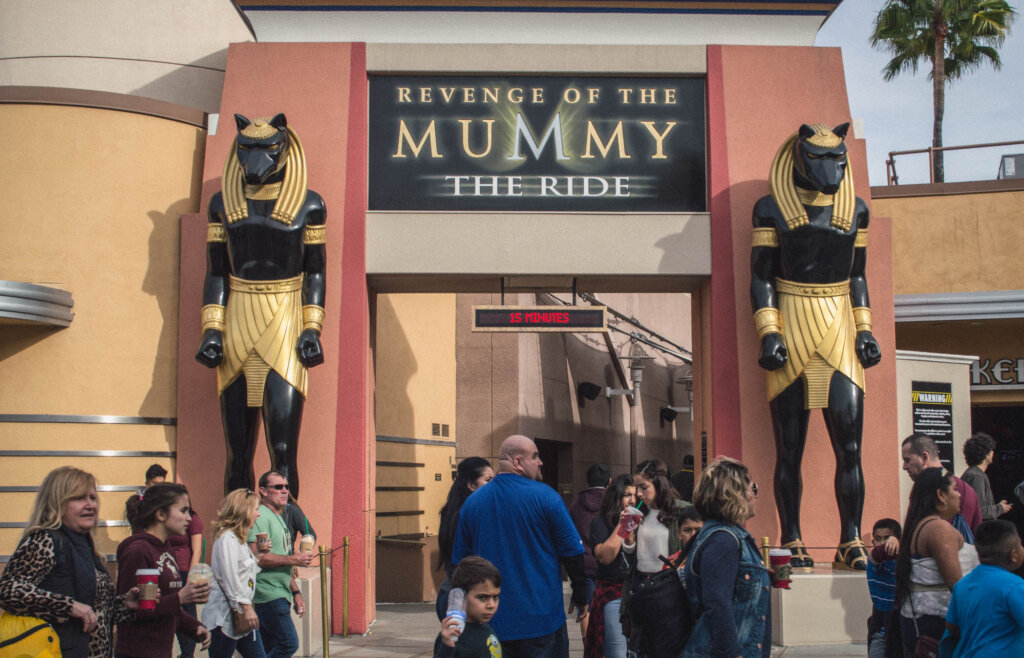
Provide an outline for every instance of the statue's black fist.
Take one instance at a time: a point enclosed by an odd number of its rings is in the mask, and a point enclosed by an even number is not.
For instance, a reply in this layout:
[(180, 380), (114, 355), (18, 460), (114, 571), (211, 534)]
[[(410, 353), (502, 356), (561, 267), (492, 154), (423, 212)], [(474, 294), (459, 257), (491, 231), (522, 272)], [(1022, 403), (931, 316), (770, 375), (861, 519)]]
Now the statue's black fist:
[(218, 366), (223, 361), (223, 336), (222, 332), (216, 329), (207, 329), (204, 333), (200, 347), (195, 358), (202, 364), (210, 368)]
[(758, 361), (759, 366), (765, 370), (772, 371), (782, 367), (788, 359), (788, 352), (784, 344), (781, 334), (777, 333), (769, 333), (762, 339), (760, 355)]
[(858, 331), (856, 338), (856, 352), (863, 367), (868, 368), (878, 364), (881, 359), (881, 354), (880, 347), (870, 331)]
[(300, 361), (308, 368), (314, 367), (323, 363), (324, 357), (319, 334), (315, 329), (305, 329), (301, 334), (298, 340), (297, 348)]

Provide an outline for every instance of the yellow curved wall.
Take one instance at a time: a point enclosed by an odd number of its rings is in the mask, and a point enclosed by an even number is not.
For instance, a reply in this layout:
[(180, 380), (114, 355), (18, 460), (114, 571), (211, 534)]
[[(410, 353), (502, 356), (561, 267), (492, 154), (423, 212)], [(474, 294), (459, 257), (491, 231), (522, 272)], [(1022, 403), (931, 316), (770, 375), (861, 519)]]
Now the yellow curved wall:
[[(179, 217), (198, 210), (205, 130), (187, 124), (128, 112), (65, 106), (1, 104), (0, 120), (8, 129), (0, 171), (5, 188), (0, 208), (0, 279), (42, 284), (68, 290), (73, 294), (75, 319), (64, 330), (28, 325), (4, 325), (0, 331), (0, 414), (101, 415), (174, 418), (176, 413)], [(171, 452), (177, 448), (174, 426), (31, 423), (0, 423), (0, 450), (118, 450)], [(95, 473), (101, 485), (141, 485), (146, 466), (157, 461), (173, 472), (171, 458), (135, 457), (2, 457), (4, 486), (38, 485), (48, 470), (67, 463)], [(25, 522), (35, 494), (0, 492), (0, 522)], [(101, 520), (121, 520), (127, 492), (101, 493)], [(111, 554), (128, 528), (112, 527), (98, 530), (99, 550)], [(22, 530), (0, 528), (0, 554), (11, 554)]]
[(1006, 191), (899, 198), (874, 198), (872, 211), (875, 216), (892, 218), (894, 251), (894, 294), (942, 293), (1024, 289), (1024, 261), (1019, 257), (1020, 245), (1024, 243), (1024, 191)]

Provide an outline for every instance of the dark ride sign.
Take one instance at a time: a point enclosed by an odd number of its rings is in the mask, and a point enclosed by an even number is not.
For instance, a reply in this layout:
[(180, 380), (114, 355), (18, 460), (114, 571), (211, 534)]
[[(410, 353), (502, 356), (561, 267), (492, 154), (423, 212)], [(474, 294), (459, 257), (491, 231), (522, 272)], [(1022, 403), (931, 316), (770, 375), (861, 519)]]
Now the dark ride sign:
[(369, 210), (579, 212), (706, 212), (704, 81), (699, 78), (475, 77), (371, 76), (369, 88)]

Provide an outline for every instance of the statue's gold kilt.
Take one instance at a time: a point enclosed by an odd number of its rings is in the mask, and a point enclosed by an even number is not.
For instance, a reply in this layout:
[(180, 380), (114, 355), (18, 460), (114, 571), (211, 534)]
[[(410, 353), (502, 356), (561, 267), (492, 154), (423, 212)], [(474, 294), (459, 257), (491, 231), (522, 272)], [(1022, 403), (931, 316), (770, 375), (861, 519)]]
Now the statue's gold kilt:
[(218, 369), (218, 391), (222, 392), (241, 375), (245, 374), (247, 389), (247, 405), (253, 407), (262, 406), (265, 380), (270, 370), (275, 371), (305, 397), (307, 393), (307, 370), (298, 358), (297, 343), (302, 330), (302, 295), (303, 274), (290, 279), (271, 281), (254, 281), (241, 279), (231, 276), (229, 280), (230, 293), (226, 309), (224, 358)]
[(797, 380), (802, 378), (805, 386), (805, 408), (810, 409), (827, 407), (829, 387), (832, 375), (836, 371), (843, 373), (863, 391), (865, 387), (864, 370), (857, 356), (855, 347), (856, 331), (849, 291), (849, 281), (827, 284), (806, 284), (776, 279), (782, 333), (788, 352), (788, 360), (782, 368), (767, 372), (767, 397), (771, 401)]

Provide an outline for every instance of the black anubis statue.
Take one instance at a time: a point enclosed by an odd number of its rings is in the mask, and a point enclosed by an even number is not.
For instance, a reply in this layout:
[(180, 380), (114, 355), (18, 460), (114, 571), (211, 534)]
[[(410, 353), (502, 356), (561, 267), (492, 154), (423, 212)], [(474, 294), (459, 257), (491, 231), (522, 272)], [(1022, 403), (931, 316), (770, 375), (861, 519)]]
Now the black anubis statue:
[(865, 368), (878, 364), (882, 354), (871, 332), (871, 315), (865, 272), (869, 211), (863, 200), (855, 196), (844, 140), (850, 124), (845, 123), (832, 129), (821, 124), (804, 125), (780, 147), (771, 167), (771, 195), (760, 198), (754, 206), (750, 289), (756, 327), (762, 343), (758, 363), (767, 373), (767, 389), (777, 453), (774, 488), (780, 518), (783, 546), (792, 550), (794, 568), (814, 567), (801, 538), (800, 511), (802, 491), (801, 466), (811, 409), (821, 408), (836, 458), (835, 493), (840, 512), (841, 532), (833, 567), (865, 570), (867, 553), (859, 533), (865, 491), (861, 459)]
[(287, 126), (284, 114), (253, 121), (235, 114), (238, 133), (223, 172), (222, 190), (211, 199), (208, 216), (208, 269), (205, 281), (202, 315), (203, 338), (196, 359), (209, 368), (217, 367), (218, 386), (227, 451), (225, 492), (238, 488), (255, 489), (253, 465), (261, 413), (272, 467), (287, 477), (291, 494), (299, 495), (297, 464), (298, 439), (307, 387), (307, 369), (324, 362), (320, 336), (324, 314), (325, 282), (325, 205), (318, 193), (308, 189), (304, 154), (296, 133)]

